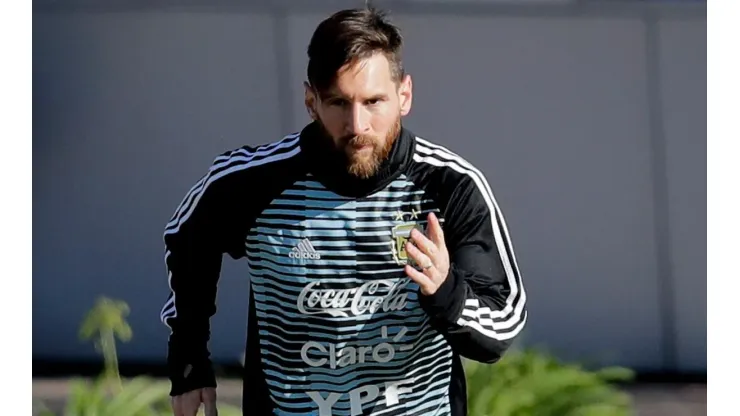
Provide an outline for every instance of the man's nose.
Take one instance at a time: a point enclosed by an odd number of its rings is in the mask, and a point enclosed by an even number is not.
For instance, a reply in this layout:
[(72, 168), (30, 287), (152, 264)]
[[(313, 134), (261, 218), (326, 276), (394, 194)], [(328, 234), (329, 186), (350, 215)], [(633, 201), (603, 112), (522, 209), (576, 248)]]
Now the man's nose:
[(360, 105), (356, 104), (351, 106), (350, 110), (347, 115), (347, 127), (348, 132), (356, 136), (364, 134), (369, 130), (369, 118), (366, 110)]

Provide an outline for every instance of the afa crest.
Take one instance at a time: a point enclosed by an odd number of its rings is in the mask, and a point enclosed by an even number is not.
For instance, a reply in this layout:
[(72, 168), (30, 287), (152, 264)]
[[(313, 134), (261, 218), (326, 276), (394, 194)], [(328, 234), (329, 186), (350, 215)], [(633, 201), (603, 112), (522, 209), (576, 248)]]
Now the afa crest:
[(395, 216), (395, 221), (402, 221), (404, 222), (391, 228), (392, 242), (392, 251), (396, 262), (400, 265), (404, 265), (409, 264), (414, 265), (413, 259), (410, 259), (406, 250), (406, 244), (410, 237), (411, 231), (415, 228), (423, 233), (424, 231), (421, 225), (414, 221), (407, 221), (418, 219), (419, 211), (413, 210), (410, 212), (406, 212), (398, 211)]

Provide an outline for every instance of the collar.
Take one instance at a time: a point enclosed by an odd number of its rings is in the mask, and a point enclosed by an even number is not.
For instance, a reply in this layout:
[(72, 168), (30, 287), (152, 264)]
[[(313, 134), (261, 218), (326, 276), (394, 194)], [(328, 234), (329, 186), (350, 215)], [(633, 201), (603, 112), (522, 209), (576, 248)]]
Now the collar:
[(402, 126), (401, 130), (392, 147), (388, 158), (383, 162), (374, 176), (366, 179), (361, 179), (349, 174), (340, 159), (332, 157), (334, 151), (330, 142), (320, 134), (320, 130), (317, 122), (311, 122), (301, 132), (299, 141), (301, 148), (301, 152), (306, 169), (310, 173), (329, 190), (343, 196), (356, 197), (366, 196), (384, 188), (404, 172), (413, 159), (415, 140), (414, 134)]

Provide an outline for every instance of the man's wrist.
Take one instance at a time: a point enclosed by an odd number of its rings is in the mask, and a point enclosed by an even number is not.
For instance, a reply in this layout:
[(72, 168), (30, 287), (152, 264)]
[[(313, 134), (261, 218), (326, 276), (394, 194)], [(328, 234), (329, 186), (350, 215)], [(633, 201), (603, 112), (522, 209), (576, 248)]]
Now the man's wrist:
[(422, 307), (432, 318), (438, 321), (442, 321), (449, 325), (456, 322), (462, 306), (459, 291), (459, 285), (457, 273), (454, 265), (450, 265), (448, 275), (443, 283), (440, 285), (435, 293), (430, 295), (424, 295), (419, 291), (419, 300)]

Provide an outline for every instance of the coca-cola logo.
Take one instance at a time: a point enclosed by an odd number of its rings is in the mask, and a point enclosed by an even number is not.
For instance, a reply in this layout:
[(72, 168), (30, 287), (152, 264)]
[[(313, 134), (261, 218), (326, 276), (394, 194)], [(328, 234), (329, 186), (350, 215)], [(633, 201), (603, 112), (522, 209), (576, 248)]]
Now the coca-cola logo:
[(367, 282), (360, 287), (335, 289), (322, 286), (327, 284), (320, 281), (311, 282), (303, 288), (299, 296), (297, 306), (300, 312), (307, 315), (314, 315), (324, 313), (334, 317), (348, 317), (374, 313), (378, 311), (385, 312), (401, 310), (407, 305), (407, 294), (406, 290), (409, 280), (394, 280), (386, 279)]

